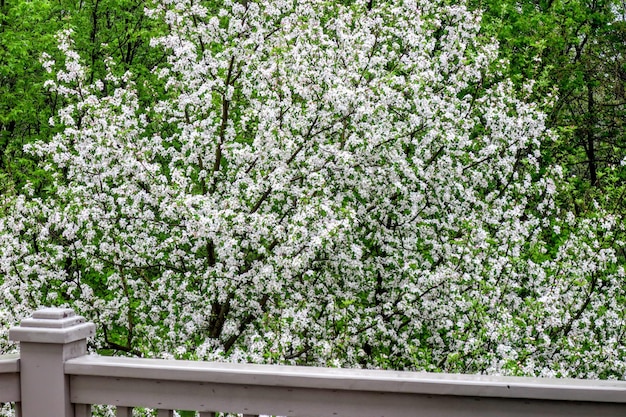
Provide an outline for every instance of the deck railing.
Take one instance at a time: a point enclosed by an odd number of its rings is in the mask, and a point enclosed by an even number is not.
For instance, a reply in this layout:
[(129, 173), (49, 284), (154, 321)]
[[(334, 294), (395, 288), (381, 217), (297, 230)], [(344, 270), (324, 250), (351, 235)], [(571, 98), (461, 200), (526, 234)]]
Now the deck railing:
[(86, 354), (86, 338), (94, 334), (95, 326), (68, 309), (43, 309), (10, 330), (9, 338), (20, 342), (20, 356), (0, 358), (0, 402), (15, 402), (17, 414), (23, 417), (82, 417), (91, 415), (91, 404), (116, 405), (118, 416), (131, 416), (133, 407), (154, 408), (158, 416), (172, 416), (174, 410), (196, 410), (201, 417), (214, 416), (215, 412), (239, 413), (245, 416), (268, 415), (314, 417), (403, 417), (407, 416), (442, 417), (520, 417), (539, 416), (596, 417), (626, 416), (626, 382), (483, 376), (265, 365), (231, 364), (185, 361), (92, 356)]

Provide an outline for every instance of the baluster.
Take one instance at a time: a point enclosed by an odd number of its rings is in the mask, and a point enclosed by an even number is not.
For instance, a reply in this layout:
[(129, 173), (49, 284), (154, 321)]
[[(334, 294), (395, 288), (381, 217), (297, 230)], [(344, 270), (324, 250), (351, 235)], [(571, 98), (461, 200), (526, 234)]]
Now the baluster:
[(173, 410), (171, 410), (159, 409), (157, 412), (157, 417), (173, 417)]
[(118, 417), (132, 417), (132, 407), (125, 407), (117, 406), (116, 415)]
[(91, 417), (91, 405), (87, 404), (74, 404), (75, 417)]

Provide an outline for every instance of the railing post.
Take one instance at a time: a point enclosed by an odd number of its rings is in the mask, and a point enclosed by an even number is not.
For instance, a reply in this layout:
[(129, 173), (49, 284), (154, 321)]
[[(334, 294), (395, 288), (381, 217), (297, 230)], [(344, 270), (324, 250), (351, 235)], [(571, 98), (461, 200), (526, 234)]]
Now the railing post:
[(64, 372), (64, 362), (69, 359), (81, 356), (86, 354), (86, 338), (95, 335), (95, 325), (91, 323), (86, 323), (84, 318), (76, 315), (72, 309), (56, 308), (46, 308), (33, 313), (32, 318), (23, 319), (19, 327), (14, 327), (9, 330), (9, 340), (20, 342), (21, 417), (74, 417), (74, 410), (70, 401), (69, 379)]

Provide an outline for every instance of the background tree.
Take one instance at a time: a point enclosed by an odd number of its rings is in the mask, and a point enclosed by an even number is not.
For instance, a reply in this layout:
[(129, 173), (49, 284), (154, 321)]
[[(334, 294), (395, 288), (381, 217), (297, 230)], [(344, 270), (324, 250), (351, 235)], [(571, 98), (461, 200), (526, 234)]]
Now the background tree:
[(21, 146), (38, 139), (44, 139), (49, 131), (47, 120), (57, 111), (56, 103), (43, 93), (43, 70), (37, 63), (42, 51), (54, 49), (55, 43), (54, 34), (60, 27), (49, 19), (54, 15), (48, 2), (43, 1), (25, 2), (9, 2), (1, 1), (0, 6), (0, 98), (0, 172), (2, 195), (13, 192), (16, 184), (22, 184), (28, 180), (35, 182), (34, 163), (24, 156)]
[(0, 32), (1, 38), (0, 55), (0, 190), (4, 196), (21, 190), (28, 181), (38, 195), (49, 185), (47, 175), (36, 167), (39, 161), (31, 155), (23, 152), (24, 145), (51, 138), (58, 130), (49, 125), (49, 119), (66, 104), (63, 97), (44, 88), (43, 84), (48, 77), (40, 63), (43, 53), (58, 59), (62, 58), (56, 47), (55, 34), (63, 29), (73, 29), (76, 50), (84, 57), (89, 65), (89, 79), (103, 78), (105, 72), (103, 59), (108, 56), (120, 64), (121, 71), (132, 69), (135, 79), (149, 77), (149, 70), (164, 56), (155, 54), (156, 50), (149, 48), (148, 41), (159, 29), (155, 21), (147, 19), (143, 11), (145, 2), (138, 0), (93, 0), (77, 2), (64, 0), (59, 1), (37, 0), (27, 1), (1, 2), (0, 7)]
[[(570, 211), (582, 223), (601, 217), (606, 211), (623, 223), (625, 214), (626, 176), (625, 132), (623, 123), (626, 107), (624, 95), (625, 43), (624, 3), (620, 1), (557, 1), (508, 2), (474, 1), (471, 5), (483, 9), (483, 33), (498, 38), (500, 45), (499, 54), (510, 63), (505, 73), (521, 89), (526, 85), (532, 84), (534, 101), (556, 93), (555, 103), (544, 110), (549, 114), (547, 125), (558, 132), (559, 140), (542, 144), (541, 165), (548, 167), (556, 163), (563, 168), (565, 182), (556, 204), (565, 212)], [(603, 237), (594, 243), (595, 248), (609, 248), (615, 251), (621, 264), (626, 263), (626, 254), (623, 247), (624, 235), (623, 230)], [(571, 317), (578, 317), (585, 308), (599, 308), (590, 301), (604, 278), (596, 275), (586, 281), (588, 295), (583, 303), (570, 312)], [(564, 326), (563, 333), (571, 327)], [(545, 236), (548, 241), (556, 238)]]
[(553, 1), (520, 1), (511, 2), (479, 0), (472, 2), (473, 6), (485, 10), (483, 30), (487, 35), (496, 35), (500, 43), (500, 55), (510, 62), (507, 73), (519, 86), (535, 80), (534, 97), (539, 98), (555, 91), (557, 95), (556, 103), (548, 109), (549, 115), (548, 125), (558, 131), (560, 139), (543, 150), (543, 157), (547, 165), (557, 162), (564, 167), (566, 177), (572, 186), (570, 197), (559, 204), (571, 207), (579, 214), (594, 212), (593, 201), (598, 202), (611, 211), (624, 215), (624, 189), (626, 146), (623, 120), (626, 115), (626, 99), (624, 95), (624, 86), (626, 82), (626, 40), (625, 11), (623, 2), (611, 0)]
[[(164, 54), (149, 46), (150, 37), (165, 29), (155, 20), (148, 19), (143, 12), (146, 2), (136, 1), (100, 0), (75, 2), (74, 1), (31, 1), (2, 2), (0, 9), (2, 23), (0, 27), (1, 41), (0, 50), (0, 188), (2, 199), (0, 210), (1, 215), (11, 214), (12, 201), (15, 196), (22, 193), (44, 198), (56, 191), (50, 173), (42, 169), (42, 160), (33, 153), (23, 151), (26, 146), (38, 141), (47, 142), (60, 130), (60, 126), (51, 125), (50, 120), (58, 111), (69, 103), (65, 96), (45, 87), (44, 83), (50, 77), (41, 62), (48, 60), (63, 59), (63, 54), (57, 47), (56, 34), (62, 30), (73, 30), (74, 48), (86, 61), (86, 80), (103, 79), (103, 91), (107, 91), (109, 82), (104, 78), (107, 73), (105, 62), (107, 58), (117, 63), (115, 71), (122, 73), (132, 69), (132, 79), (137, 81), (140, 100), (144, 103), (153, 100), (153, 96), (147, 96), (141, 89), (144, 80), (152, 78), (154, 87), (158, 84), (149, 70), (164, 58)], [(65, 270), (70, 274), (77, 269), (75, 256), (69, 254), (63, 261)], [(111, 345), (116, 346), (117, 339), (112, 337)], [(38, 222), (45, 222), (46, 218), (40, 218)]]

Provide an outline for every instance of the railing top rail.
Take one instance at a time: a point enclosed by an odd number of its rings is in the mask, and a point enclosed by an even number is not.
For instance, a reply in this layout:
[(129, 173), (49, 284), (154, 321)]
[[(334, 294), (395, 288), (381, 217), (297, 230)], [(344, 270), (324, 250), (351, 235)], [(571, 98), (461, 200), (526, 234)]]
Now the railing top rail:
[(619, 403), (626, 403), (626, 381), (612, 381), (509, 377), (474, 375), (444, 374), (374, 370), (347, 369), (223, 363), (93, 356), (84, 356), (68, 360), (65, 364), (65, 374), (172, 381), (181, 381), (244, 385), (354, 391), (365, 391), (462, 396), (531, 399), (566, 401), (585, 401)]
[(19, 372), (19, 355), (15, 354), (9, 355), (0, 355), (0, 374), (5, 373), (15, 373)]

